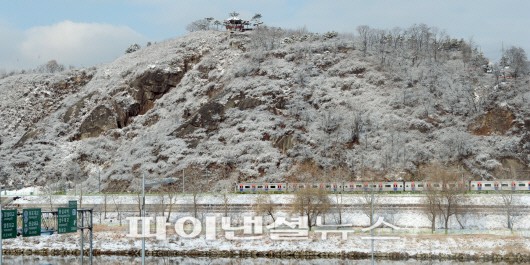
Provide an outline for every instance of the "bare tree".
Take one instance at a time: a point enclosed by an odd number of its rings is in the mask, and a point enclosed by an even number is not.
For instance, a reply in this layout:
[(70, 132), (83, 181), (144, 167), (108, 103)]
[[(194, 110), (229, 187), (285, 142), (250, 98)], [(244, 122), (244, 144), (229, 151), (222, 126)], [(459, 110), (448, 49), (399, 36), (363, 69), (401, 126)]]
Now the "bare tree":
[(107, 192), (103, 192), (104, 199), (104, 203), (103, 207), (104, 211), (104, 219), (108, 218), (107, 217), (107, 206), (108, 196)]
[(171, 215), (173, 210), (173, 208), (176, 203), (176, 193), (172, 191), (167, 191), (166, 194), (168, 198), (168, 206), (166, 222), (169, 222), (170, 220)]
[(450, 184), (444, 182), (439, 198), (439, 204), (440, 216), (444, 223), (445, 234), (449, 233), (448, 232), (449, 222), (451, 217), (454, 216), (459, 223), (462, 228), (464, 226), (459, 222), (458, 216), (462, 211), (461, 207), (464, 201), (464, 193), (462, 189), (458, 185)]
[(201, 192), (202, 192), (201, 188), (194, 185), (192, 185), (192, 187), (190, 189), (192, 201), (192, 210), (194, 218), (198, 218), (198, 202), (201, 196)]
[(82, 208), (83, 200), (83, 185), (81, 184), (79, 188), (79, 208)]
[(271, 217), (273, 222), (275, 222), (276, 205), (274, 203), (271, 198), (271, 195), (267, 193), (260, 193), (256, 198), (255, 202), (254, 203), (254, 210), (256, 214), (261, 215), (267, 215)]
[(527, 74), (529, 70), (529, 65), (527, 57), (525, 50), (519, 47), (513, 47), (513, 46), (506, 50), (503, 56), (506, 58), (512, 72), (512, 76), (516, 79), (519, 77)]
[(36, 69), (40, 72), (49, 73), (54, 73), (64, 71), (65, 68), (64, 65), (60, 64), (55, 60), (51, 60), (46, 63), (47, 64), (42, 65)]
[(198, 203), (206, 185), (202, 181), (203, 174), (201, 169), (195, 166), (191, 166), (186, 169), (187, 175), (187, 179), (193, 185), (188, 185), (184, 188), (186, 192), (190, 193), (191, 197), (191, 208), (190, 210), (193, 214), (194, 218), (198, 218), (199, 215), (198, 210), (199, 205)]
[(216, 26), (216, 30), (219, 30), (219, 25), (220, 27), (223, 23), (218, 20), (216, 20), (212, 23)]
[(363, 192), (361, 200), (362, 200), (362, 209), (363, 213), (369, 217), (370, 221), (370, 225), (374, 223), (375, 216), (378, 210), (380, 197), (378, 192), (377, 191), (378, 187), (376, 183), (374, 182), (370, 182), (369, 185), (368, 189)]
[(424, 211), (431, 223), (431, 231), (433, 234), (436, 229), (436, 221), (439, 214), (439, 207), (438, 209), (440, 195), (438, 191), (434, 189), (425, 187), (424, 193), (425, 197), (423, 197), (423, 202), (425, 206)]
[(167, 182), (167, 178), (160, 178), (161, 186), (157, 190), (158, 203), (157, 203), (156, 207), (157, 212), (160, 212), (161, 216), (165, 216), (166, 209), (167, 211), (166, 222), (169, 222), (174, 206), (176, 202), (176, 191), (175, 193), (177, 187), (175, 182)]
[(130, 45), (126, 50), (125, 52), (126, 54), (131, 53), (138, 51), (141, 47), (139, 44), (133, 43), (135, 44)]
[(117, 201), (117, 196), (112, 196), (112, 200), (115, 207), (115, 212), (116, 212), (120, 227), (121, 225), (122, 227), (122, 216), (121, 201), (120, 203), (118, 199)]
[(195, 21), (194, 21), (189, 24), (186, 26), (186, 30), (190, 32), (201, 31), (209, 30), (210, 28), (210, 21), (207, 19), (200, 19)]
[(222, 193), (223, 211), (223, 215), (224, 217), (228, 217), (229, 208), (230, 204), (230, 198), (227, 190), (226, 190)]
[(361, 49), (363, 53), (363, 56), (366, 56), (368, 47), (368, 38), (369, 40), (370, 27), (366, 25), (361, 25), (357, 27), (357, 31), (360, 38), (361, 44)]
[(343, 194), (340, 190), (340, 185), (345, 182), (352, 181), (352, 175), (350, 171), (346, 167), (342, 166), (338, 166), (331, 170), (330, 173), (331, 181), (337, 182), (333, 185), (337, 185), (338, 190), (334, 191), (334, 199), (333, 210), (336, 224), (342, 224), (344, 219), (344, 198)]
[(500, 198), (506, 218), (506, 222), (508, 230), (509, 228), (513, 233), (514, 224), (518, 219), (521, 215), (521, 214), (518, 208), (518, 204), (520, 203), (519, 197), (515, 195), (513, 190), (507, 190), (503, 191), (499, 191)]
[(325, 214), (329, 211), (331, 207), (331, 203), (327, 193), (324, 189), (310, 188), (305, 188), (297, 191), (294, 196), (292, 203), (293, 207), (293, 212), (301, 215), (307, 217), (307, 224), (310, 230), (316, 223), (317, 217)]
[(53, 204), (55, 197), (54, 199), (54, 195), (57, 193), (58, 186), (61, 184), (57, 183), (51, 183), (46, 185), (42, 188), (42, 190), (43, 192), (47, 201), (48, 201), (50, 207), (50, 211), (54, 210), (53, 209), (54, 204)]
[(257, 26), (263, 23), (261, 21), (262, 15), (260, 13), (256, 13), (252, 18), (251, 20), (255, 22), (253, 23)]
[(434, 232), (436, 228), (436, 220), (438, 219), (442, 221), (446, 233), (448, 233), (449, 226), (451, 218), (455, 218), (455, 219), (463, 229), (463, 225), (460, 219), (465, 212), (462, 206), (464, 205), (466, 200), (465, 193), (465, 186), (463, 182), (459, 177), (457, 173), (451, 171), (438, 164), (434, 164), (426, 169), (426, 173), (431, 176), (428, 185), (424, 185), (425, 193), (424, 201), (425, 207), (424, 211), (431, 222), (431, 231)]
[(341, 193), (335, 193), (334, 209), (336, 214), (336, 223), (338, 224), (342, 224), (343, 222), (343, 207), (344, 209), (343, 202), (343, 194)]

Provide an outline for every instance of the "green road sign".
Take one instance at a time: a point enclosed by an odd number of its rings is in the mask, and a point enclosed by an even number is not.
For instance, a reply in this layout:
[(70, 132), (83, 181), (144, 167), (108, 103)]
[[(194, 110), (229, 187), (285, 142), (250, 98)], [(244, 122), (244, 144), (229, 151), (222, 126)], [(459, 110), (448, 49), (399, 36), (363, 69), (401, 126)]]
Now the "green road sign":
[(58, 214), (57, 218), (58, 226), (58, 232), (59, 234), (68, 233), (73, 229), (71, 229), (72, 223), (71, 212), (71, 208), (58, 208)]
[(70, 217), (69, 222), (70, 222), (67, 228), (68, 232), (77, 232), (77, 201), (75, 200), (71, 201), (69, 201), (68, 206), (69, 204), (70, 212)]
[(32, 209), (23, 209), (22, 220), (22, 233), (23, 237), (38, 236), (40, 236), (41, 232), (41, 226), (42, 220), (41, 209), (39, 208), (37, 208)]
[(2, 210), (2, 239), (15, 238), (17, 237), (17, 210)]

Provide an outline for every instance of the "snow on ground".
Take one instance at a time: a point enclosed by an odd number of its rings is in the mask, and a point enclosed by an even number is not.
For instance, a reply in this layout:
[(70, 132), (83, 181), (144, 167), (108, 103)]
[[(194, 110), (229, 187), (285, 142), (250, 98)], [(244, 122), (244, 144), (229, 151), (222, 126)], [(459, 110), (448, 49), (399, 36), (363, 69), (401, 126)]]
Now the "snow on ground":
[[(386, 252), (405, 252), (411, 255), (419, 253), (446, 254), (464, 253), (468, 254), (485, 253), (483, 254), (530, 253), (530, 215), (521, 214), (516, 220), (513, 234), (505, 228), (506, 217), (501, 213), (482, 211), (472, 211), (458, 217), (464, 228), (462, 230), (456, 219), (451, 218), (449, 235), (444, 235), (441, 222), (437, 222), (437, 233), (430, 234), (430, 222), (421, 210), (413, 208), (401, 208), (394, 211), (376, 209), (375, 213), (376, 217), (383, 217), (385, 221), (401, 228), (397, 231), (386, 228), (375, 230), (376, 235), (398, 237), (392, 240), (376, 240), (375, 251)], [(214, 205), (221, 206), (224, 202), (223, 194), (200, 194), (198, 203), (213, 206), (198, 214), (203, 223), (206, 216), (216, 216), (217, 226), (216, 240), (207, 240), (203, 234), (193, 238), (183, 238), (175, 235), (175, 222), (184, 217), (193, 216), (190, 207), (192, 194), (177, 195), (176, 204), (167, 228), (166, 239), (162, 240), (151, 238), (146, 239), (148, 249), (211, 250), (301, 251), (306, 250), (311, 251), (330, 252), (351, 251), (368, 252), (370, 248), (370, 241), (362, 238), (370, 235), (360, 230), (369, 226), (369, 219), (362, 207), (346, 208), (342, 215), (343, 223), (352, 224), (353, 232), (347, 234), (347, 239), (341, 239), (339, 234), (331, 233), (326, 240), (322, 238), (322, 234), (312, 232), (308, 238), (303, 240), (273, 240), (266, 231), (262, 240), (228, 240), (224, 230), (219, 227), (223, 213), (213, 209)], [(103, 250), (126, 250), (141, 247), (141, 239), (129, 237), (127, 217), (139, 215), (135, 213), (113, 213), (114, 206), (110, 206), (106, 219), (102, 218), (102, 205), (105, 197), (98, 195), (85, 195), (82, 199), (84, 205), (94, 206), (94, 221), (96, 225), (94, 236), (94, 247)], [(73, 249), (78, 248), (78, 234), (56, 235), (4, 240), (4, 248), (28, 248)], [(400, 204), (412, 205), (422, 203), (422, 195), (383, 195), (378, 198), (379, 205)], [(469, 205), (501, 205), (498, 196), (485, 194), (469, 195)], [(27, 208), (37, 204), (46, 204), (49, 198), (33, 195), (20, 197), (16, 202), (20, 208)], [(230, 204), (252, 204), (257, 196), (253, 194), (226, 194)], [(118, 204), (138, 204), (138, 195), (109, 195), (107, 203)], [(232, 208), (228, 214), (236, 226), (241, 226), (244, 216), (255, 215), (249, 207), (239, 210)], [(79, 196), (73, 195), (53, 196), (53, 202), (56, 207), (71, 200), (79, 200)], [(272, 200), (277, 204), (286, 204), (290, 202), (293, 194), (272, 194)], [(346, 194), (342, 196), (344, 203), (359, 204), (363, 199), (361, 195)], [(530, 206), (530, 195), (516, 195), (518, 204)], [(160, 196), (149, 195), (146, 199), (147, 206), (154, 206), (160, 202)], [(335, 212), (325, 215), (326, 224), (335, 224), (339, 215)], [(276, 218), (280, 216), (289, 217), (290, 213), (282, 207), (276, 213)], [(149, 210), (154, 208), (147, 207), (149, 216), (154, 217), (160, 215), (159, 211)], [(269, 216), (263, 220), (266, 225), (272, 222)]]
[[(424, 196), (415, 194), (397, 195), (377, 195), (375, 213), (376, 218), (381, 216), (388, 222), (398, 226), (413, 229), (430, 228), (430, 222), (424, 211), (413, 206), (423, 203)], [(481, 206), (484, 210), (469, 210), (458, 216), (458, 221), (454, 216), (450, 220), (449, 228), (468, 231), (477, 230), (482, 234), (487, 230), (502, 230), (506, 228), (506, 217), (504, 212), (489, 212), (486, 208), (494, 206), (498, 207), (503, 205), (501, 197), (491, 194), (474, 194), (468, 196), (465, 210), (471, 206)], [(225, 195), (231, 215), (236, 219), (240, 219), (244, 216), (254, 215), (253, 206), (257, 196), (253, 194), (201, 194), (197, 196), (197, 203), (203, 206), (201, 216), (215, 213), (219, 214), (220, 210), (225, 203)], [(331, 201), (342, 200), (343, 204), (354, 205), (343, 210), (342, 217), (343, 223), (351, 223), (357, 226), (368, 226), (369, 219), (366, 213), (366, 201), (362, 195), (354, 194), (346, 194), (338, 196), (330, 195)], [(125, 212), (121, 205), (137, 205), (139, 201), (138, 195), (124, 194), (107, 195), (107, 220), (102, 220), (103, 224), (118, 223), (118, 217), (123, 220), (128, 216), (136, 216), (138, 212)], [(97, 195), (85, 195), (81, 197), (77, 195), (55, 195), (51, 198), (53, 208), (64, 206), (71, 200), (82, 201), (82, 207), (93, 207), (97, 220), (105, 207), (105, 196)], [(193, 202), (193, 194), (179, 194), (174, 197), (173, 221), (180, 217), (189, 216)], [(31, 195), (29, 196), (22, 196), (13, 203), (18, 208), (29, 208), (38, 205), (49, 211), (50, 197)], [(290, 211), (281, 206), (292, 202), (293, 194), (271, 194), (271, 199), (278, 207), (276, 216), (290, 216)], [(153, 216), (160, 213), (160, 207), (162, 200), (167, 205), (169, 198), (158, 195), (147, 195), (146, 200), (146, 210)], [(526, 211), (518, 213), (514, 220), (514, 228), (524, 230), (530, 233), (530, 213)], [(514, 205), (530, 207), (530, 194), (516, 194), (514, 198)], [(325, 218), (330, 223), (335, 223), (338, 219), (338, 213), (332, 210)], [(389, 205), (403, 205), (403, 208), (394, 209)], [(111, 212), (117, 210), (123, 212), (118, 216)], [(437, 228), (442, 228), (443, 224), (438, 220)]]
[[(223, 265), (228, 264), (251, 265), (257, 264), (260, 265), (264, 264), (271, 265), (291, 265), (295, 264), (300, 265), (341, 265), (353, 263), (359, 265), (367, 265), (372, 264), (370, 260), (351, 260), (324, 258), (298, 259), (288, 258), (276, 258), (272, 259), (268, 258), (257, 258), (253, 257), (243, 258), (229, 258), (207, 257), (148, 257), (146, 259), (146, 264), (182, 264), (205, 265)], [(8, 264), (16, 264), (35, 265), (50, 264), (61, 265), (80, 264), (79, 258), (74, 256), (64, 257), (8, 256), (4, 258), (4, 262)], [(94, 264), (116, 265), (132, 265), (141, 264), (141, 257), (107, 256), (96, 256), (94, 259)], [(397, 261), (377, 260), (377, 265), (408, 265), (412, 264), (417, 265), (421, 264), (430, 265), (452, 265), (455, 261), (420, 261), (411, 259), (406, 261)], [(501, 262), (482, 262), (479, 264), (498, 265), (512, 264)], [(475, 262), (458, 262), (459, 265), (478, 264)]]
[[(344, 251), (369, 252), (371, 247), (371, 240), (367, 239), (368, 233), (357, 233), (344, 240), (338, 235), (330, 235), (327, 239), (323, 239), (319, 233), (312, 233), (307, 240), (273, 240), (267, 236), (258, 240), (227, 240), (221, 235), (214, 240), (208, 240), (202, 235), (196, 238), (188, 239), (183, 239), (172, 233), (168, 233), (167, 239), (161, 240), (150, 238), (146, 239), (146, 248), (152, 250), (176, 250), (189, 251), (193, 250), (210, 251), (230, 250), (235, 251), (241, 250), (250, 251), (310, 251), (336, 253)], [(530, 237), (512, 235), (508, 236), (486, 235), (464, 235), (418, 234), (414, 235), (396, 234), (378, 231), (376, 235), (397, 237), (391, 240), (375, 240), (375, 251), (384, 253), (393, 252), (407, 253), (411, 255), (424, 253), (437, 254), (504, 254), (513, 253), (530, 254)], [(78, 234), (57, 235), (3, 240), (5, 249), (78, 249)], [(126, 226), (120, 227), (105, 227), (97, 226), (94, 235), (94, 249), (118, 251), (141, 248), (141, 239), (127, 237)]]

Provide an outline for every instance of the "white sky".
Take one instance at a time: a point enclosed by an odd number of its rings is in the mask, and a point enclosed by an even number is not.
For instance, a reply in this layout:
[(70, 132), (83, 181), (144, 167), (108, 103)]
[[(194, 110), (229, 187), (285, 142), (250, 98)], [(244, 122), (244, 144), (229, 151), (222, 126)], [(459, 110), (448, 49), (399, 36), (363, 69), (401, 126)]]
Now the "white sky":
[(138, 43), (144, 46), (147, 41), (156, 42), (186, 34), (185, 28), (191, 21), (207, 17), (213, 17), (220, 20), (225, 19), (231, 11), (238, 11), (242, 18), (249, 19), (256, 13), (261, 13), (265, 24), (287, 28), (306, 27), (309, 31), (322, 32), (334, 30), (340, 32), (354, 32), (358, 25), (368, 25), (375, 28), (390, 29), (397, 26), (404, 28), (421, 23), (444, 30), (453, 37), (473, 40), (489, 59), (496, 60), (500, 57), (501, 47), (518, 46), (530, 51), (530, 1), (516, 0), (459, 0), (323, 0), (245, 0), (197, 0), (193, 1), (157, 0), (30, 0), (20, 1), (0, 0), (0, 69), (14, 69), (33, 68), (54, 58), (64, 65), (87, 66), (109, 62), (121, 55), (130, 44)]

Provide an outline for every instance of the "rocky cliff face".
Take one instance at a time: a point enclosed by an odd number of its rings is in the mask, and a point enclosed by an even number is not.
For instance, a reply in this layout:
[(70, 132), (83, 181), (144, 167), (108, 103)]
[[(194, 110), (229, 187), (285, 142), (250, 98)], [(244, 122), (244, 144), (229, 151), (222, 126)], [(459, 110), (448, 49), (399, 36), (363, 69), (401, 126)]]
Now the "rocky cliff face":
[(180, 178), (183, 174), (214, 189), (220, 189), (227, 183), (246, 180), (277, 181), (300, 178), (299, 165), (304, 164), (317, 171), (320, 179), (352, 179), (366, 177), (366, 171), (379, 178), (422, 178), (421, 168), (433, 163), (440, 163), (452, 168), (459, 168), (474, 177), (505, 177), (515, 174), (526, 174), (530, 160), (528, 124), (530, 94), (527, 80), (494, 85), (494, 78), (462, 63), (454, 53), (438, 64), (426, 63), (411, 67), (396, 61), (392, 64), (380, 63), (377, 56), (364, 56), (349, 38), (312, 35), (264, 39), (253, 32), (233, 35), (225, 32), (200, 32), (150, 46), (122, 57), (112, 63), (89, 69), (69, 71), (53, 75), (17, 75), (0, 80), (2, 114), (0, 178), (7, 186), (59, 184), (68, 188), (81, 183), (88, 189), (95, 189), (100, 173), (107, 190), (134, 190), (141, 173), (153, 180)]

